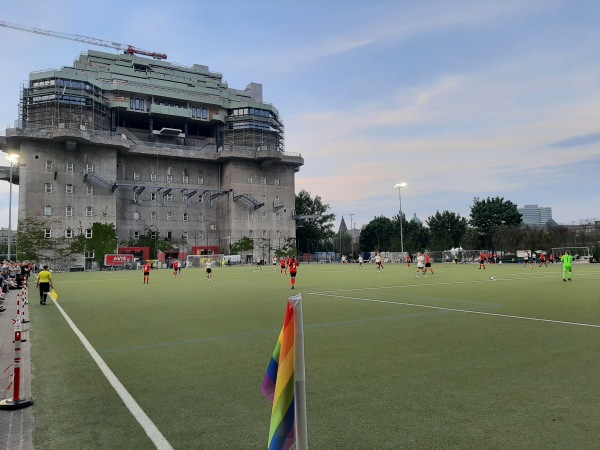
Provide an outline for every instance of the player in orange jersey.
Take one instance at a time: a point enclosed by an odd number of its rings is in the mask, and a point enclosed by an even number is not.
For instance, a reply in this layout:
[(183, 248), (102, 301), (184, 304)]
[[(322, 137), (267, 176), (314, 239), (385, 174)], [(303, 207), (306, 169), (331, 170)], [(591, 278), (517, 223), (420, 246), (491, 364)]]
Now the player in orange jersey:
[(297, 270), (299, 263), (293, 255), (289, 261), (289, 267), (291, 279), (291, 289), (295, 289), (295, 285)]
[(144, 284), (148, 284), (150, 275), (151, 265), (149, 262), (146, 262), (143, 266), (143, 282)]

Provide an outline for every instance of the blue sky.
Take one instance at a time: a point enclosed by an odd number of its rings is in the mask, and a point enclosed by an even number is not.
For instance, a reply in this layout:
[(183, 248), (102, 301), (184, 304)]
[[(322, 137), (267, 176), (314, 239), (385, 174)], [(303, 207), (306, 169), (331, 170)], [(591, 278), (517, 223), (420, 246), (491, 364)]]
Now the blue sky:
[[(0, 20), (50, 30), (105, 39), (169, 54), (169, 61), (188, 66), (202, 64), (223, 75), (230, 87), (243, 89), (250, 81), (263, 84), (264, 99), (278, 107), (286, 126), (286, 151), (302, 153), (306, 163), (296, 175), (296, 187), (320, 196), (336, 215), (336, 229), (343, 214), (349, 227), (351, 213), (358, 228), (380, 214), (391, 218), (400, 208), (396, 183), (407, 182), (402, 191), (402, 210), (409, 219), (415, 213), (423, 220), (437, 211), (452, 211), (468, 218), (474, 197), (500, 196), (520, 206), (531, 204), (551, 207), (555, 221), (566, 224), (600, 215), (600, 1), (523, 0), (519, 1), (365, 1), (345, 0), (192, 2), (188, 1), (22, 1), (3, 4)], [(72, 64), (81, 52), (103, 48), (0, 27), (2, 82), (0, 86), (0, 128), (15, 123), (20, 84), (26, 81), (30, 72)], [(0, 226), (8, 226), (8, 183), (0, 183)]]

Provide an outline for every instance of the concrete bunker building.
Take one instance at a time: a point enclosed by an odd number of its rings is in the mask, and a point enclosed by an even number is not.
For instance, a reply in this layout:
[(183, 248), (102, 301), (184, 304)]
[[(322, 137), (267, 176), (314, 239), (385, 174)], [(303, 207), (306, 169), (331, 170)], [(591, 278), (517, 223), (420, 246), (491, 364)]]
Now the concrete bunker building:
[[(81, 55), (71, 67), (31, 73), (28, 84), (22, 88), (17, 122), (0, 141), (1, 150), (19, 154), (19, 163), (14, 182), (20, 185), (19, 219), (30, 218), (47, 220), (46, 236), (71, 238), (79, 234), (90, 235), (93, 222), (115, 223), (119, 242), (137, 239), (150, 230), (162, 239), (173, 240), (174, 246), (167, 256), (185, 258), (185, 254), (227, 253), (230, 245), (245, 235), (255, 239), (255, 255), (270, 259), (284, 238), (295, 237), (294, 205), (295, 201), (295, 174), (304, 163), (301, 155), (284, 152), (284, 124), (276, 107), (263, 101), (262, 85), (252, 82), (243, 90), (229, 88), (222, 76), (201, 65), (188, 67), (131, 55), (89, 51)], [(262, 241), (260, 256), (256, 243)]]

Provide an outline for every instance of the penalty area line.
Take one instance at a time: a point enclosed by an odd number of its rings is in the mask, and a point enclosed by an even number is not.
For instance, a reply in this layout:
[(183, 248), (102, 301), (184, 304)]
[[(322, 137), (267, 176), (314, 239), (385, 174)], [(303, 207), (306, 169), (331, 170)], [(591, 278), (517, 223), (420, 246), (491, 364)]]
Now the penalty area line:
[(549, 323), (596, 328), (600, 328), (600, 325), (596, 324), (592, 324), (580, 323), (539, 318), (504, 314), (470, 310), (417, 304), (402, 302), (398, 302), (381, 300), (346, 296), (321, 293), (311, 293), (308, 295), (315, 295), (320, 296), (354, 300), (368, 302), (379, 303), (403, 306), (410, 306), (414, 307), (446, 311), (489, 316), (534, 321)]
[(162, 434), (118, 379), (87, 339), (58, 303), (52, 300), (73, 331), (80, 340), (88, 352), (109, 382), (115, 390), (131, 413), (144, 430), (157, 449), (162, 450), (173, 450), (173, 448)]

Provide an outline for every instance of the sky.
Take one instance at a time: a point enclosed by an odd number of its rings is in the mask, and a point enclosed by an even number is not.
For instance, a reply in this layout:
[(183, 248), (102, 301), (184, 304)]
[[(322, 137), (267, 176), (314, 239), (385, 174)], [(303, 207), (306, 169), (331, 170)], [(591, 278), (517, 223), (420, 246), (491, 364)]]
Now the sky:
[[(552, 208), (554, 221), (567, 224), (600, 217), (600, 4), (597, 0), (437, 1), (378, 0), (230, 1), (219, 3), (198, 0), (144, 1), (23, 0), (5, 3), (0, 11), (0, 21), (55, 31), (104, 39), (168, 54), (168, 61), (187, 66), (200, 63), (221, 74), (231, 88), (244, 89), (251, 81), (263, 84), (264, 101), (275, 104), (285, 123), (285, 151), (301, 153), (305, 162), (296, 176), (296, 191), (303, 189), (320, 198), (336, 216), (335, 231), (343, 215), (348, 227), (359, 228), (378, 216), (394, 217), (401, 208), (408, 220), (415, 214), (424, 222), (437, 212), (450, 211), (468, 218), (475, 198), (502, 197), (520, 207), (533, 204)], [(90, 49), (111, 52), (116, 50), (0, 27), (0, 134), (17, 119), (20, 86), (33, 71), (71, 65), (80, 53)], [(8, 182), (0, 182), (0, 227), (8, 226)], [(406, 183), (399, 198), (396, 183)], [(16, 208), (18, 189), (14, 189), (13, 204)], [(17, 213), (13, 208), (13, 229)]]

